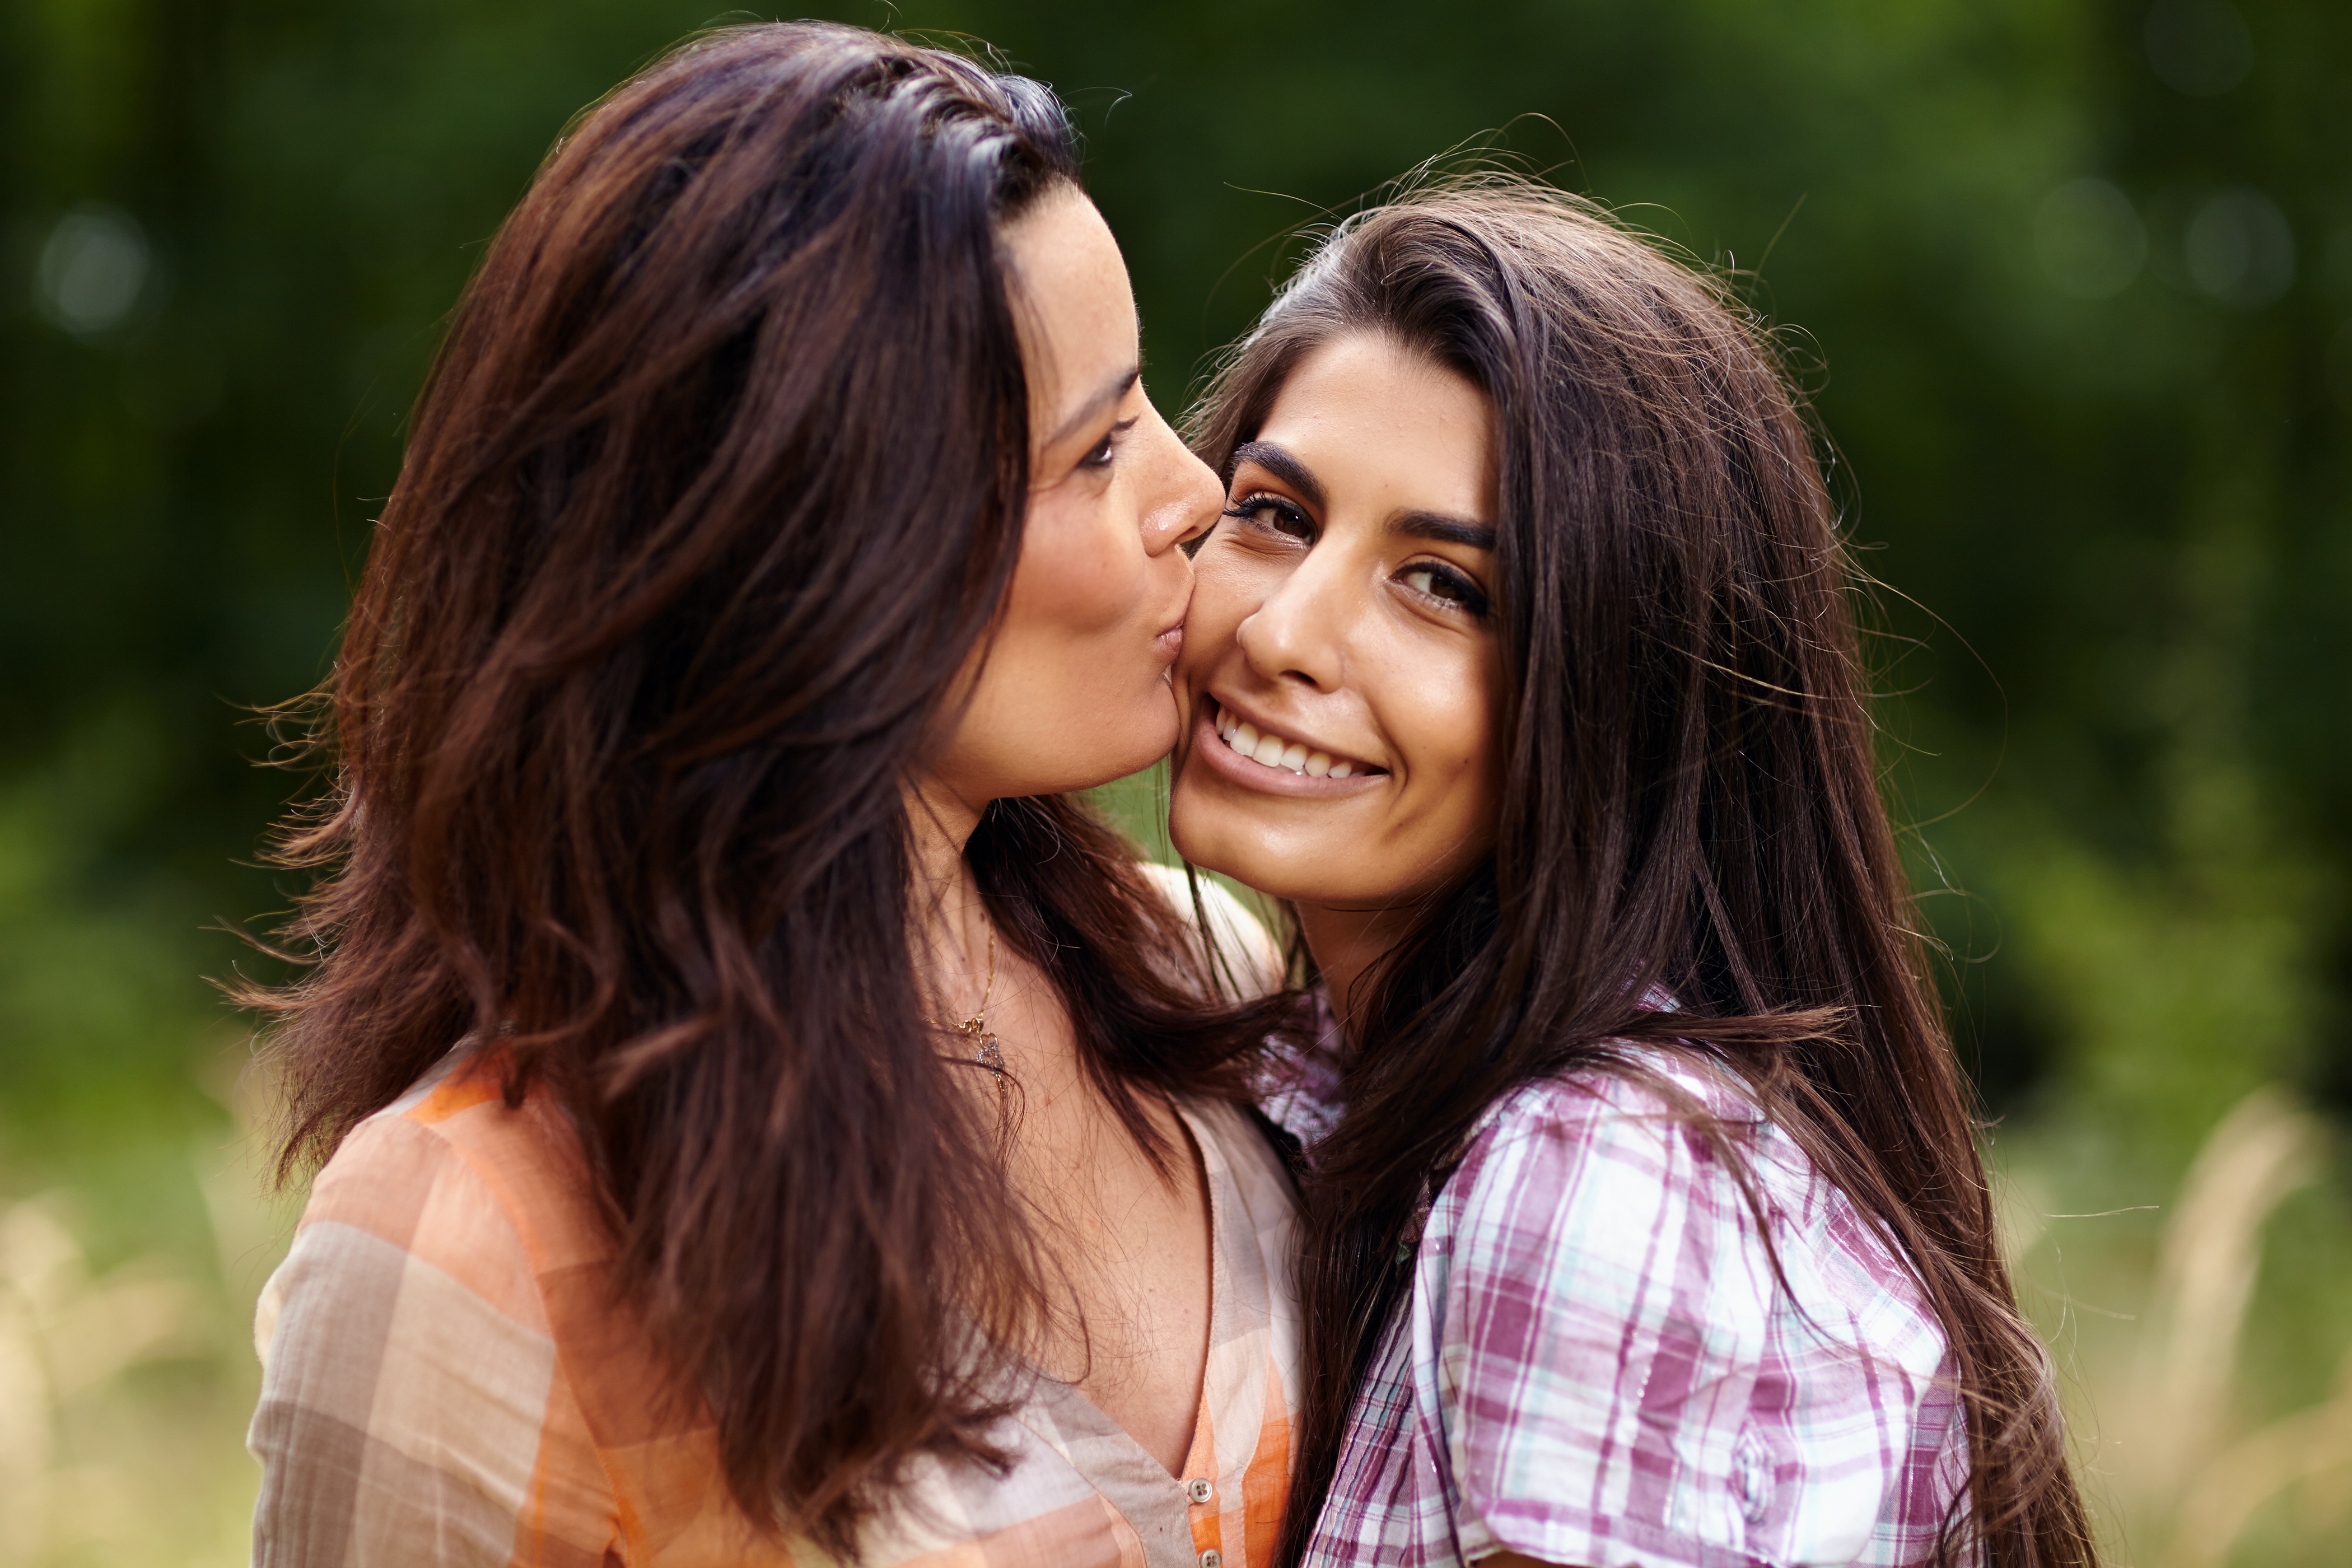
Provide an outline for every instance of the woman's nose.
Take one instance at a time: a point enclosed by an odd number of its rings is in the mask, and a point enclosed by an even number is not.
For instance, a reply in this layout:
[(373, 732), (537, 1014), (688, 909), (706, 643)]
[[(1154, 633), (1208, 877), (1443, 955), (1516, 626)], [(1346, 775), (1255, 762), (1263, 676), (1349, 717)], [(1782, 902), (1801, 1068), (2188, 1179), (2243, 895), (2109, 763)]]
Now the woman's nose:
[(1336, 691), (1343, 684), (1346, 660), (1340, 629), (1348, 618), (1348, 607), (1340, 602), (1344, 587), (1331, 562), (1321, 561), (1313, 551), (1282, 579), (1236, 630), (1236, 640), (1255, 674), (1268, 681), (1300, 680), (1320, 692)]
[(1213, 471), (1187, 447), (1156, 414), (1150, 416), (1160, 437), (1153, 470), (1156, 482), (1152, 504), (1146, 508), (1142, 527), (1144, 548), (1153, 557), (1200, 537), (1213, 528), (1223, 510), (1224, 492)]

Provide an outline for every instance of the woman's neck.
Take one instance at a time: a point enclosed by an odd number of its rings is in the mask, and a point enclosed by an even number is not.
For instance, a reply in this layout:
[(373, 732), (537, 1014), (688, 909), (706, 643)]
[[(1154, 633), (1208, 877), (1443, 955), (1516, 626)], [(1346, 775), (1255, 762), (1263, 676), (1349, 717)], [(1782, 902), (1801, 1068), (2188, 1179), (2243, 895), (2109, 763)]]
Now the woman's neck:
[(1363, 1006), (1369, 999), (1368, 979), (1381, 960), (1407, 931), (1412, 912), (1391, 906), (1364, 908), (1298, 902), (1296, 906), (1302, 932), (1332, 1009), (1349, 1045), (1360, 1042)]
[(963, 852), (988, 803), (968, 801), (948, 784), (932, 776), (907, 791), (914, 864), (909, 911), (910, 938), (919, 973), (941, 1007), (952, 1011), (962, 1004), (954, 1000), (969, 989), (976, 998), (989, 932), (985, 901)]
[(965, 852), (988, 803), (934, 780), (908, 792), (914, 862), (908, 940), (929, 1015), (953, 1028), (985, 1005), (985, 1027), (975, 1030), (995, 1051), (992, 1059), (941, 1031), (942, 1053), (963, 1057), (961, 1082), (983, 1117), (1002, 1117), (1003, 1172), (1011, 1188), (1033, 1215), (1049, 1299), (1033, 1342), (1012, 1347), (1052, 1376), (1072, 1384), (1173, 1473), (1179, 1473), (1197, 1426), (1214, 1307), (1211, 1203), (1204, 1169), (1175, 1106), (1140, 1085), (1135, 1102), (1159, 1138), (1159, 1156), (1137, 1138), (1129, 1121), (1091, 1078), (1063, 992), (999, 933), (992, 947), (985, 903)]

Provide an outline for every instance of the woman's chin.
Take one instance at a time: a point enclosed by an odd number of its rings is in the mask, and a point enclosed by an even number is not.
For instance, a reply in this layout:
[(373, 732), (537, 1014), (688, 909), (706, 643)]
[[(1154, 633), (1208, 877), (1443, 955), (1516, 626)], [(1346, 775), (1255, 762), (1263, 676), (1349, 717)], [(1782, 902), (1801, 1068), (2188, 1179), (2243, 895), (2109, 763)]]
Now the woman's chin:
[(1187, 861), (1206, 870), (1223, 875), (1261, 894), (1278, 899), (1314, 898), (1311, 888), (1303, 894), (1298, 890), (1302, 880), (1295, 856), (1274, 849), (1263, 842), (1262, 826), (1249, 820), (1247, 812), (1210, 798), (1195, 779), (1188, 789), (1185, 773), (1180, 770), (1170, 792), (1169, 839), (1172, 848)]
[(1063, 755), (1082, 758), (1065, 777), (1068, 780), (1050, 790), (1039, 789), (1029, 794), (1065, 793), (1101, 786), (1147, 771), (1170, 757), (1177, 739), (1178, 724), (1171, 710), (1139, 721), (1111, 737), (1097, 731), (1080, 738), (1082, 744), (1071, 746)]

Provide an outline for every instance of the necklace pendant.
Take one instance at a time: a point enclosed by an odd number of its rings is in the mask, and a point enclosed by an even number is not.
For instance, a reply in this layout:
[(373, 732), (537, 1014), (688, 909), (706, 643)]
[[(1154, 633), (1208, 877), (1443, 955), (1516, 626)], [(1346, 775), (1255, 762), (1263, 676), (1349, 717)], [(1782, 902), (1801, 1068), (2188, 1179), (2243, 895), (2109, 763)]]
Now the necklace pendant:
[(976, 1060), (1000, 1080), (1009, 1077), (1008, 1068), (995, 1036), (983, 1036), (976, 1054)]

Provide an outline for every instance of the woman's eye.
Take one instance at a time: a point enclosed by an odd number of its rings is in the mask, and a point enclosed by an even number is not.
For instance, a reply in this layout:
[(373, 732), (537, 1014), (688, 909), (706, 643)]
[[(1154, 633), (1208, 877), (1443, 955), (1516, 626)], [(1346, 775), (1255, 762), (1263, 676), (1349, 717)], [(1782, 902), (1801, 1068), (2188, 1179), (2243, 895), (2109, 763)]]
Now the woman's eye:
[(1312, 542), (1316, 531), (1312, 521), (1297, 506), (1278, 497), (1258, 493), (1237, 500), (1225, 510), (1223, 516), (1287, 537)]
[(1452, 604), (1457, 605), (1475, 615), (1484, 616), (1489, 607), (1486, 596), (1469, 579), (1450, 569), (1432, 563), (1420, 563), (1407, 568), (1395, 579), (1410, 590)]
[(1079, 461), (1078, 468), (1086, 469), (1099, 469), (1111, 465), (1119, 439), (1139, 422), (1133, 417), (1114, 425), (1109, 432)]

